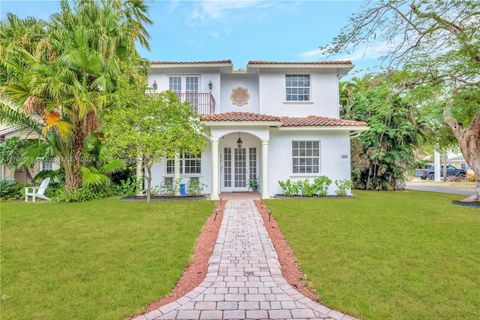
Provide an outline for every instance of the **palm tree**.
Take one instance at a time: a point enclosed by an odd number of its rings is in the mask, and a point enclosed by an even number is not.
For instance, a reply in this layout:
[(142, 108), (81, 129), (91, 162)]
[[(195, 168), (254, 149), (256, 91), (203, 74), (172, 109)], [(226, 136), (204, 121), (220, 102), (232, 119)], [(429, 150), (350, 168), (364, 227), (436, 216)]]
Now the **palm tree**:
[[(58, 150), (60, 162), (65, 171), (66, 189), (73, 189), (82, 186), (81, 168), (83, 163), (82, 156), (86, 138), (91, 132), (97, 130), (96, 121), (103, 109), (111, 106), (115, 98), (115, 94), (124, 84), (143, 80), (145, 73), (145, 63), (139, 56), (135, 47), (136, 41), (148, 47), (148, 34), (143, 25), (151, 23), (146, 15), (147, 7), (142, 0), (121, 1), (117, 0), (83, 0), (74, 2), (72, 6), (68, 0), (62, 0), (60, 12), (51, 16), (50, 20), (45, 22), (32, 19), (20, 19), (10, 14), (0, 25), (0, 78), (3, 82), (0, 86), (0, 121), (18, 125), (38, 132), (53, 146)], [(27, 34), (22, 31), (32, 28)]]

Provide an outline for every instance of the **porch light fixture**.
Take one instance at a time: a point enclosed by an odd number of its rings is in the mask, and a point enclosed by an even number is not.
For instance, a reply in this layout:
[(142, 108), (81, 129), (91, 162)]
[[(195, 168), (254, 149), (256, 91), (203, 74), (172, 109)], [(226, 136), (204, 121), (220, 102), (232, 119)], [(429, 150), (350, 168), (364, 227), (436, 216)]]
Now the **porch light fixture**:
[(155, 80), (154, 81), (152, 86), (154, 90), (155, 91), (156, 91), (158, 87), (158, 86)]
[(212, 90), (213, 86), (213, 84), (211, 80), (210, 80), (208, 84), (208, 87), (210, 91)]
[(240, 137), (240, 133), (239, 135), (239, 139), (238, 137), (237, 144), (238, 148), (241, 148), (243, 143), (242, 139)]

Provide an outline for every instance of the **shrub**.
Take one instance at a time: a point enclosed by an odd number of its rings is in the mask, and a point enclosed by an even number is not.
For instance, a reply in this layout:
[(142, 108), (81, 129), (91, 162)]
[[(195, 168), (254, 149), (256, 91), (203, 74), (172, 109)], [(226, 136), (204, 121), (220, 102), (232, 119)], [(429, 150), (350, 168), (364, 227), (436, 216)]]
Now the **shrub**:
[(141, 187), (141, 180), (137, 180), (136, 178), (127, 178), (126, 180), (122, 180), (121, 179), (120, 184), (112, 186), (113, 191), (115, 194), (129, 196), (134, 196)]
[(249, 180), (249, 189), (253, 191), (258, 191), (259, 187), (259, 183), (257, 178)]
[(0, 181), (0, 199), (21, 199), (23, 196), (23, 185), (19, 184), (14, 180), (8, 179), (3, 179), (1, 180)]
[(303, 184), (302, 180), (299, 180), (295, 182), (293, 182), (289, 179), (284, 182), (282, 181), (278, 181), (279, 184), (282, 189), (284, 195), (289, 196), (295, 195), (299, 195), (303, 188)]
[(279, 184), (282, 190), (284, 195), (289, 196), (293, 195), (292, 184), (290, 179), (289, 179), (284, 182), (282, 181), (278, 181)]
[(202, 183), (201, 184), (199, 180), (195, 179), (196, 180), (191, 180), (189, 184), (188, 185), (188, 194), (191, 195), (195, 196), (200, 194), (203, 190), (204, 185)]
[(336, 180), (335, 183), (336, 187), (337, 185), (337, 189), (334, 193), (338, 196), (347, 196), (348, 189), (349, 190), (352, 186), (352, 181), (348, 179), (343, 179), (345, 180)]
[(297, 182), (292, 183), (292, 189), (293, 195), (299, 195), (302, 189), (303, 185), (303, 184), (301, 180), (295, 181)]
[(310, 183), (309, 179), (305, 179), (302, 183), (301, 190), (302, 195), (307, 197), (311, 197), (315, 195), (317, 191), (315, 183)]
[(331, 178), (330, 180), (327, 176), (319, 176), (321, 177), (317, 177), (314, 179), (314, 183), (316, 191), (320, 196), (325, 197), (327, 196), (328, 192), (328, 188), (331, 184), (332, 182)]
[(466, 177), (466, 181), (472, 182), (476, 182), (477, 180), (476, 174), (472, 171), (468, 171)]

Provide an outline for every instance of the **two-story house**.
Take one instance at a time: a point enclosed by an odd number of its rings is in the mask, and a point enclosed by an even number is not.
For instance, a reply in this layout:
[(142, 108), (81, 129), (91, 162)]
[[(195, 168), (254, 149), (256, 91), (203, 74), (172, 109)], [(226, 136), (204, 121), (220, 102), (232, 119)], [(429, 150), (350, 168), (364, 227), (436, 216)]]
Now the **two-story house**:
[[(180, 169), (175, 177), (174, 163), (173, 159), (166, 159), (154, 165), (152, 171), (154, 187), (169, 184), (176, 178), (187, 184), (197, 179), (204, 185), (203, 193), (210, 194), (212, 199), (218, 199), (220, 192), (248, 191), (250, 180), (257, 180), (264, 199), (281, 192), (278, 181), (302, 179), (325, 175), (333, 180), (351, 179), (350, 138), (366, 129), (366, 123), (339, 119), (339, 78), (353, 68), (351, 61), (307, 62), (285, 62), (249, 61), (245, 70), (235, 70), (230, 60), (219, 61), (185, 62), (152, 62), (148, 83), (156, 91), (173, 90), (183, 100), (189, 101), (201, 116), (211, 133), (208, 146), (201, 155), (181, 154), (180, 159)], [(328, 193), (333, 194), (336, 188), (332, 183)]]

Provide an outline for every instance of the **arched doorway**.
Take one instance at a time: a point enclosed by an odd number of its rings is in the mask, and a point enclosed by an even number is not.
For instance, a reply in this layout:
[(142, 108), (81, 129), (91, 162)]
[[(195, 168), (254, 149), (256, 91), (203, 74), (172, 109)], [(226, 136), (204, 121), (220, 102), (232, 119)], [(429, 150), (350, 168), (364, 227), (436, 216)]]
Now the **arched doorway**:
[(259, 138), (249, 133), (243, 132), (232, 132), (220, 138), (219, 142), (220, 168), (220, 192), (236, 192), (259, 191), (261, 173), (260, 162), (260, 156), (261, 142)]

